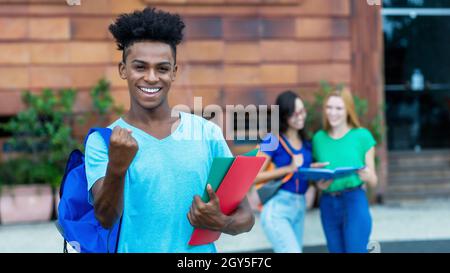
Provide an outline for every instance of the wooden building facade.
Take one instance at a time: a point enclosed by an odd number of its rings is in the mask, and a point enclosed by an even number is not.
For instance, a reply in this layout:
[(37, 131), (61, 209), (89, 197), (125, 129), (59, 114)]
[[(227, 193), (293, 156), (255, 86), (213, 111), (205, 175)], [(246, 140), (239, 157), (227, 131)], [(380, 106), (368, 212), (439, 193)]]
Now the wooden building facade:
[[(373, 116), (378, 113), (384, 100), (382, 71), (383, 49), (380, 7), (363, 0), (101, 0), (80, 0), (81, 5), (69, 6), (65, 0), (0, 0), (0, 118), (9, 118), (22, 108), (20, 93), (25, 89), (38, 92), (44, 88), (55, 88), (71, 87), (78, 89), (77, 112), (89, 109), (89, 91), (100, 78), (105, 77), (112, 82), (112, 93), (117, 102), (127, 108), (129, 99), (126, 83), (118, 77), (117, 66), (121, 56), (107, 30), (108, 26), (117, 15), (152, 5), (165, 10), (179, 13), (187, 23), (186, 39), (179, 50), (178, 60), (180, 65), (177, 81), (170, 94), (170, 103), (193, 106), (193, 97), (200, 96), (203, 100), (203, 105), (253, 104), (260, 105), (273, 103), (277, 94), (287, 89), (295, 90), (306, 100), (310, 100), (322, 80), (333, 84), (342, 83), (351, 87), (354, 92), (369, 101), (369, 114)], [(379, 145), (381, 181), (385, 177), (387, 160), (385, 142)]]

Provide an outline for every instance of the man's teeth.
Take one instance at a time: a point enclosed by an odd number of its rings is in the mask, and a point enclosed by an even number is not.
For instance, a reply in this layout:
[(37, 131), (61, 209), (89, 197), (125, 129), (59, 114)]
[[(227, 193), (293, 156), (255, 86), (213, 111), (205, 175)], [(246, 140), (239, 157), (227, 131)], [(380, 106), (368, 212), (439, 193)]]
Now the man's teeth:
[(161, 89), (159, 88), (138, 88), (142, 91), (148, 93), (156, 93)]

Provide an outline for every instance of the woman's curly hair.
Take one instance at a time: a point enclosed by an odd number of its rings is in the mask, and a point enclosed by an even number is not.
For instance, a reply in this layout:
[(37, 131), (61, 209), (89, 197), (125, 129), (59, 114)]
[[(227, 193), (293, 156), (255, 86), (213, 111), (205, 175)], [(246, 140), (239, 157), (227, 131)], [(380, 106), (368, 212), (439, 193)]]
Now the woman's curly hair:
[(127, 49), (136, 42), (147, 41), (154, 41), (163, 42), (170, 45), (174, 54), (174, 58), (176, 61), (176, 47), (183, 39), (183, 30), (186, 26), (178, 14), (172, 14), (161, 10), (157, 10), (154, 8), (148, 7), (143, 10), (127, 14), (121, 14), (114, 23), (109, 26), (109, 30), (115, 39), (119, 50), (123, 51), (123, 62), (125, 62), (127, 54)]

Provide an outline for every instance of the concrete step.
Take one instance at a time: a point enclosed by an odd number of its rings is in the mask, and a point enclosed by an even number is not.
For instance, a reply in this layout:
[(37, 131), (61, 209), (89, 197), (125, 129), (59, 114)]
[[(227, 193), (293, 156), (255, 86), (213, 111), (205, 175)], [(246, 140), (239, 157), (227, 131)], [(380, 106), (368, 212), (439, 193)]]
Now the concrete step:
[(418, 200), (440, 198), (450, 198), (450, 150), (429, 150), (416, 153), (411, 151), (397, 152), (390, 152), (388, 158), (389, 162), (388, 171), (388, 186), (383, 197), (388, 202), (392, 201), (411, 200)]
[(387, 188), (387, 192), (421, 192), (431, 190), (444, 190), (442, 191), (450, 190), (450, 180), (439, 180), (435, 179), (437, 180), (428, 181), (427, 183), (418, 184), (420, 183), (412, 184), (389, 184)]
[(423, 150), (419, 152), (411, 151), (390, 151), (388, 155), (390, 159), (402, 158), (406, 157), (413, 158), (421, 158), (428, 157), (443, 156), (448, 157), (450, 154), (450, 149), (437, 149), (435, 150), (432, 149), (428, 150)]
[(411, 191), (407, 191), (405, 192), (396, 190), (396, 191), (387, 190), (383, 197), (386, 203), (398, 201), (413, 200), (437, 199), (450, 199), (450, 189), (436, 188), (438, 189), (431, 189)]
[(423, 151), (418, 153), (412, 152), (390, 152), (388, 157), (389, 163), (389, 168), (404, 168), (420, 166), (435, 166), (450, 167), (450, 150), (432, 150), (430, 151)]
[(430, 177), (426, 178), (422, 177), (417, 178), (403, 177), (398, 177), (394, 178), (389, 178), (388, 181), (388, 186), (401, 186), (428, 185), (441, 185), (450, 184), (450, 177)]
[(407, 179), (416, 180), (420, 182), (420, 180), (424, 179), (425, 180), (431, 178), (450, 178), (450, 168), (433, 168), (429, 169), (421, 168), (423, 169), (417, 168), (416, 170), (406, 171), (390, 171), (388, 176), (389, 182), (392, 182), (398, 179)]
[(425, 166), (443, 166), (450, 167), (450, 158), (444, 157), (442, 157), (438, 156), (440, 157), (424, 158), (409, 158), (397, 159), (393, 160), (389, 159), (389, 167), (395, 168), (398, 167), (404, 167)]
[(408, 173), (416, 171), (427, 171), (450, 170), (450, 162), (446, 163), (447, 162), (440, 162), (436, 163), (430, 162), (422, 162), (421, 164), (409, 165), (395, 165), (389, 164), (388, 168), (389, 172), (389, 173), (406, 172)]
[(433, 159), (412, 159), (414, 160), (407, 159), (400, 161), (393, 162), (389, 161), (389, 170), (396, 170), (394, 169), (407, 170), (413, 168), (419, 167), (423, 167), (430, 168), (435, 167), (450, 168), (450, 159), (442, 158), (435, 158)]

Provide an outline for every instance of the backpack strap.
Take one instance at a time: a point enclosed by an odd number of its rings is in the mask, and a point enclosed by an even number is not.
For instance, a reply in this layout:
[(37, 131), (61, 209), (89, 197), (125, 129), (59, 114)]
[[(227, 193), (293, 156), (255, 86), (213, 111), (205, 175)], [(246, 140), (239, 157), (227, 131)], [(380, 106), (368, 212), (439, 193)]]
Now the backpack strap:
[[(86, 146), (86, 145), (88, 138), (92, 133), (97, 132), (100, 134), (104, 141), (107, 147), (109, 147), (110, 142), (110, 138), (112, 134), (112, 130), (110, 128), (106, 128), (96, 127), (95, 128), (91, 128), (85, 138), (84, 142), (84, 146)], [(121, 216), (119, 221), (119, 225), (117, 235), (116, 243), (114, 247), (114, 253), (117, 253), (121, 228), (122, 223), (122, 219), (123, 217)], [(109, 232), (108, 236), (107, 249), (107, 253), (110, 253), (109, 248), (109, 236), (111, 235), (112, 229)], [(65, 247), (66, 250), (66, 244), (64, 247)]]
[[(89, 136), (93, 133), (95, 132), (99, 132), (108, 148), (109, 147), (110, 139), (112, 132), (112, 130), (108, 128), (91, 128), (86, 136), (84, 140), (84, 147), (85, 147)], [(68, 161), (65, 168), (64, 175), (61, 181), (65, 181), (66, 178), (70, 170), (75, 166), (77, 166), (82, 163), (82, 159), (80, 159), (75, 162)], [(72, 152), (69, 157), (70, 158), (77, 155), (78, 153), (78, 158), (80, 158), (83, 156), (81, 151), (77, 149), (73, 151)], [(64, 183), (62, 183), (60, 188), (59, 195), (61, 197), (63, 193), (64, 187)]]
[[(294, 156), (291, 150), (287, 144), (281, 136), (275, 135), (274, 136), (278, 138), (279, 142), (291, 157), (293, 159)], [(285, 183), (291, 179), (294, 174), (295, 173), (290, 173), (286, 175), (285, 175), (282, 180), (282, 183)], [(264, 184), (268, 182), (269, 181), (266, 181), (258, 183), (261, 187)], [(258, 150), (260, 146), (261, 145), (257, 145)], [(273, 164), (272, 162), (271, 164)], [(270, 165), (269, 166), (270, 168)]]
[(88, 138), (91, 134), (95, 132), (99, 132), (103, 139), (107, 147), (109, 147), (110, 139), (112, 132), (113, 131), (109, 128), (105, 128), (95, 127), (96, 128), (91, 128), (85, 138), (84, 142), (84, 146), (86, 146), (86, 141), (87, 143)]
[(294, 156), (291, 150), (281, 135), (279, 138), (279, 141), (280, 143), (287, 152), (291, 157), (295, 157)]
[[(291, 150), (287, 144), (284, 140), (282, 136), (278, 136), (279, 142), (291, 157), (293, 161), (293, 159), (294, 156)], [(282, 180), (282, 182), (285, 183), (291, 179), (294, 174), (295, 173), (288, 173)]]

